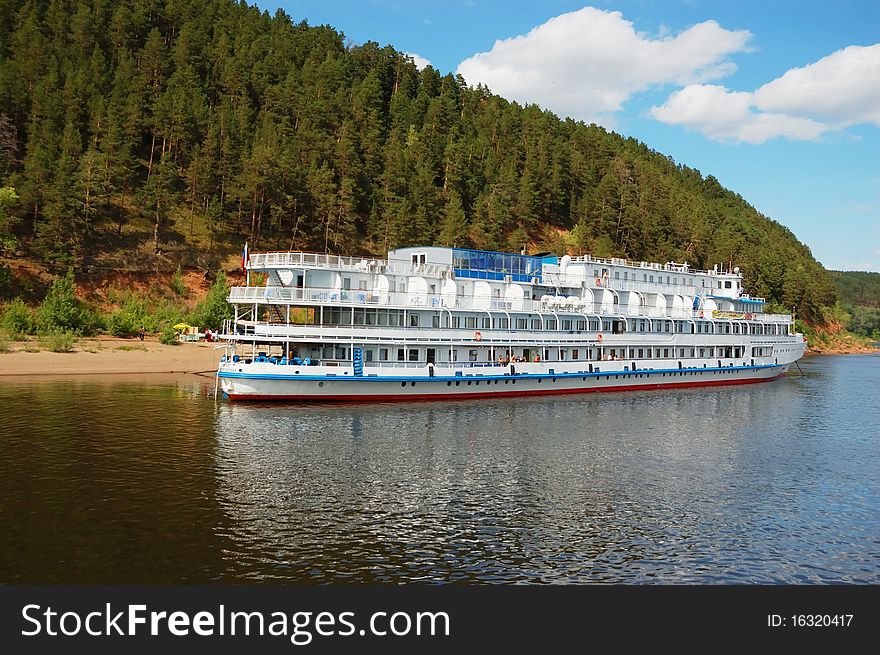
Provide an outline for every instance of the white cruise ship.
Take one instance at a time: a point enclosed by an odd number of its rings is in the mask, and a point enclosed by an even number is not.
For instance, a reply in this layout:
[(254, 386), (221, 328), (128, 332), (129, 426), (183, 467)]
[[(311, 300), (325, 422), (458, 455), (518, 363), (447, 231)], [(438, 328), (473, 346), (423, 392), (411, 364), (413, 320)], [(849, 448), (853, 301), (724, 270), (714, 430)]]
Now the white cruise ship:
[(390, 251), (386, 260), (296, 252), (254, 253), (247, 258), (248, 285), (229, 291), (235, 315), (218, 336), (230, 345), (217, 370), (220, 388), (230, 400), (348, 401), (357, 400), (413, 400), (576, 393), (752, 383), (777, 379), (806, 351), (803, 335), (794, 332), (791, 315), (763, 313), (764, 300), (744, 294), (739, 269), (702, 271), (674, 262), (662, 264), (590, 257), (512, 254), (459, 248), (413, 247)]

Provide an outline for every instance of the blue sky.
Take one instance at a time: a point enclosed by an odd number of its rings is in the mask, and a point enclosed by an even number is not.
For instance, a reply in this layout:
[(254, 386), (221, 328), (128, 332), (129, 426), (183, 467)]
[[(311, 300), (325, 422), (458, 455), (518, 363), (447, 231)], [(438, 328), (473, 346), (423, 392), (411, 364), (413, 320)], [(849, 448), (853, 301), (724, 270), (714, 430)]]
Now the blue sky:
[(373, 39), (428, 61), (442, 73), (461, 73), (470, 85), (482, 82), (499, 95), (521, 102), (533, 102), (562, 115), (603, 125), (716, 178), (769, 217), (789, 227), (827, 268), (880, 271), (880, 3), (868, 0), (821, 2), (806, 0), (637, 0), (578, 2), (563, 0), (259, 0), (259, 6), (272, 12), (280, 6), (296, 21), (332, 25), (356, 44)]

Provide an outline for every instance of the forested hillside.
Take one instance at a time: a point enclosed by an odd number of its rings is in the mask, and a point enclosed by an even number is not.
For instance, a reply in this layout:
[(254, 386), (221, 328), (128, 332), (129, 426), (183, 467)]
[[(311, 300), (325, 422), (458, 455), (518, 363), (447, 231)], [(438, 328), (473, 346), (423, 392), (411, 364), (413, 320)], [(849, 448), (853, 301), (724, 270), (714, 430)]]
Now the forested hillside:
[(826, 272), (788, 229), (756, 212), (744, 199), (698, 171), (676, 163), (635, 140), (503, 100), (484, 88), (469, 89), (461, 78), (415, 67), (411, 60), (389, 46), (351, 44), (331, 27), (312, 27), (279, 11), (273, 16), (232, 0), (0, 0), (0, 186), (10, 187), (0, 199), (0, 247), (10, 256), (33, 258), (57, 270), (149, 264), (151, 257), (173, 267), (221, 260), (250, 240), (252, 248), (297, 248), (344, 253), (381, 253), (392, 247), (416, 244), (458, 244), (490, 249), (545, 249), (712, 266), (715, 262), (742, 267), (748, 289), (821, 324), (824, 307), (835, 303), (836, 291)]
[(848, 317), (847, 327), (851, 332), (880, 341), (880, 273), (851, 271), (847, 272), (837, 271), (829, 271), (832, 280), (839, 291), (841, 304)]

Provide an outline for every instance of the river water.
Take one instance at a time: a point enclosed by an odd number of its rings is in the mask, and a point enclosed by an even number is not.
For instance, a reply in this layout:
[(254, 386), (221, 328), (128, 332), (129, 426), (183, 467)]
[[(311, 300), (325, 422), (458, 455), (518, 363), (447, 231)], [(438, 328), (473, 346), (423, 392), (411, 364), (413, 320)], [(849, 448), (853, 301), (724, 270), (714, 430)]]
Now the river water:
[(0, 583), (414, 582), (547, 583), (880, 583), (880, 355), (809, 357), (788, 378), (759, 385), (510, 400), (328, 406), (215, 404), (211, 378), (146, 376), (41, 380), (6, 379), (0, 382)]

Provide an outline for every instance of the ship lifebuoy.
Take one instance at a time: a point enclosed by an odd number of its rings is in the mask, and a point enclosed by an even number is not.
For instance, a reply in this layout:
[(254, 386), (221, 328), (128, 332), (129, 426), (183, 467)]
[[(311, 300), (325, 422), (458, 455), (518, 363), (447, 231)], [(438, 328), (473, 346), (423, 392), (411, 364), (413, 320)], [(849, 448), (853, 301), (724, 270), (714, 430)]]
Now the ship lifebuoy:
[(602, 342), (603, 340), (603, 336), (601, 333), (597, 335), (597, 340), (598, 342)]
[(477, 341), (481, 341), (482, 339), (482, 337), (481, 332), (477, 331), (474, 334), (474, 340)]
[(595, 280), (595, 283), (597, 287), (598, 287), (602, 285), (601, 278), (597, 277)]

